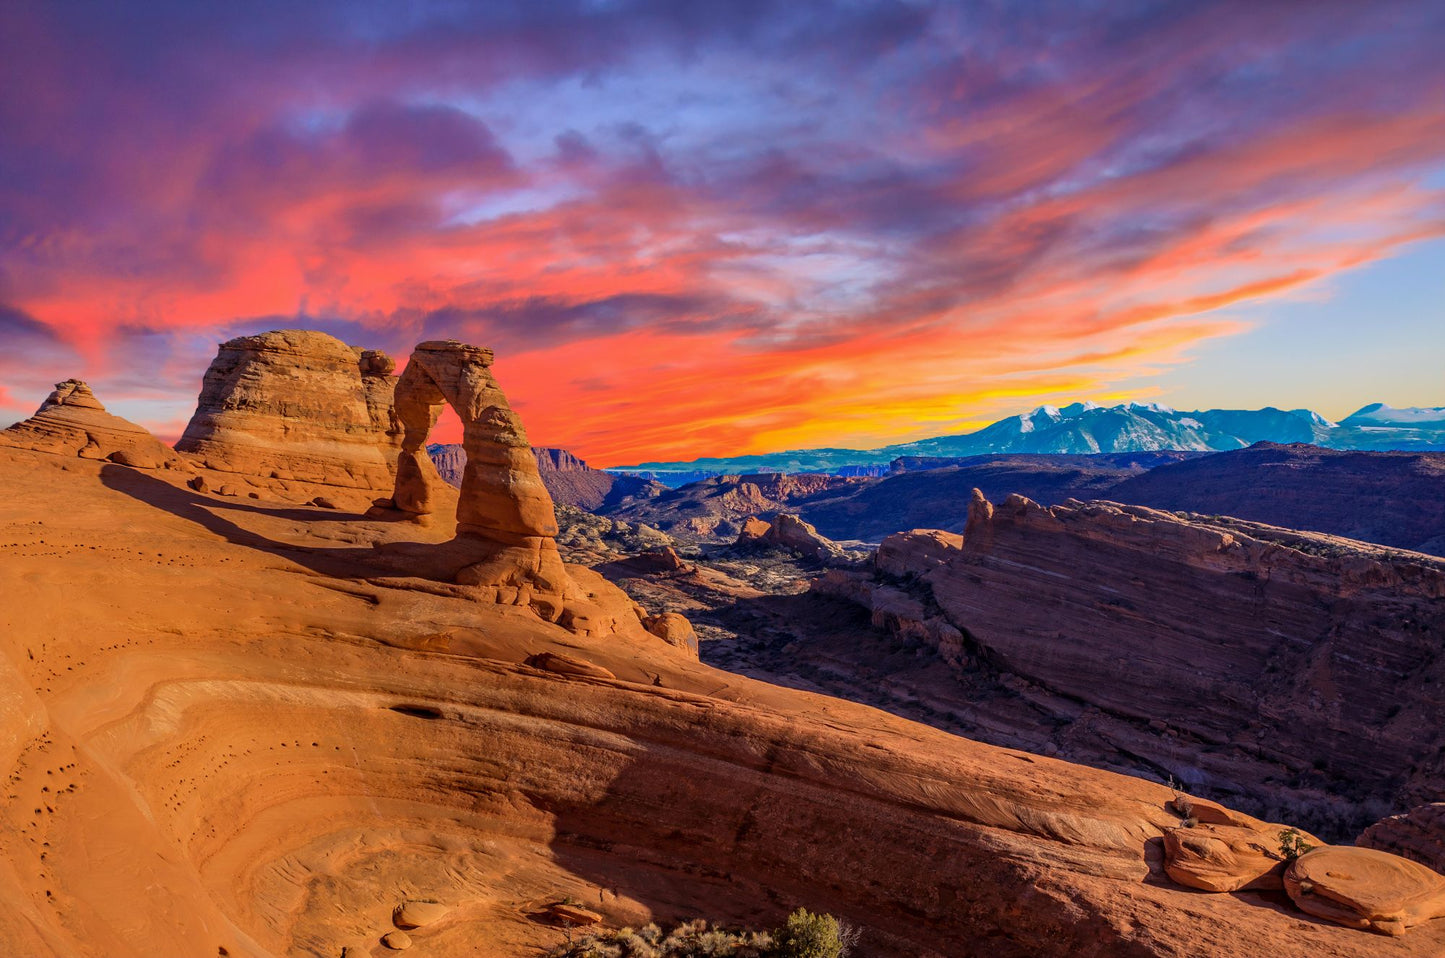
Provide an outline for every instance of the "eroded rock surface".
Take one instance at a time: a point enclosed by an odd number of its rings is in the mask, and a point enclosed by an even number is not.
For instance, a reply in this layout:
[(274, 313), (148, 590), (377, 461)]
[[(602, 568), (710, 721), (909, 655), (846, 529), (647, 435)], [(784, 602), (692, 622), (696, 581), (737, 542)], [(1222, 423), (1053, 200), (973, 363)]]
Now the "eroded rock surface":
[(1342, 846), (1327, 846), (1314, 849), (1296, 859), (1284, 873), (1284, 887), (1297, 906), (1310, 914), (1353, 928), (1365, 929), (1389, 935), (1401, 935), (1414, 926), (1445, 914), (1445, 877), (1418, 863), (1379, 850)]
[(1433, 958), (1445, 949), (1445, 922), (1427, 922), (1398, 939), (1322, 923), (1306, 923), (1256, 896), (1194, 894), (1166, 881), (1156, 843), (1177, 821), (1164, 786), (955, 737), (863, 706), (710, 669), (649, 636), (573, 634), (520, 609), (479, 604), (464, 590), (419, 577), (387, 549), (443, 546), (450, 530), (322, 512), (298, 522), (294, 507), (260, 501), (221, 510), (174, 475), (0, 450), (0, 574), (9, 600), (0, 604), (0, 757), (8, 783), (0, 798), (0, 940), (26, 958), (227, 954), (236, 958), (381, 953), (400, 899), (435, 899), (452, 909), (445, 918), (411, 933), (412, 952), (438, 958), (513, 958), (554, 947), (563, 931), (530, 916), (570, 897), (613, 927), (707, 915), (720, 922), (770, 926), (799, 904), (864, 928), (863, 953), (921, 958), (1318, 958)]
[(1431, 803), (1414, 808), (1405, 813), (1387, 817), (1367, 828), (1355, 841), (1356, 845), (1390, 852), (1423, 864), (1445, 875), (1445, 803)]
[(620, 632), (647, 634), (637, 607), (626, 594), (589, 568), (566, 569), (555, 541), (559, 530), (556, 512), (521, 423), (491, 373), (492, 350), (453, 341), (430, 341), (418, 345), (395, 388), (395, 414), (403, 430), (391, 505), (414, 516), (428, 516), (436, 509), (443, 486), (425, 446), (428, 434), (445, 406), (450, 405), (462, 421), (466, 463), (455, 509), (456, 537), (448, 547), (459, 564), (453, 580), (500, 604), (524, 607), (579, 634), (605, 635)]
[(1092, 724), (1113, 723), (1118, 748), (1203, 792), (1277, 804), (1276, 814), (1303, 817), (1312, 830), (1333, 827), (1337, 839), (1355, 834), (1362, 801), (1401, 805), (1439, 794), (1445, 783), (1438, 716), (1445, 707), (1445, 662), (1436, 654), (1445, 628), (1445, 563), (1436, 558), (1225, 518), (1208, 521), (1103, 501), (1043, 507), (1016, 495), (996, 505), (977, 495), (961, 542), (920, 531), (884, 540), (872, 577), (833, 573), (818, 588), (862, 603), (895, 635), (930, 642), (961, 669), (993, 673), (1061, 722), (1080, 723), (1079, 702), (1097, 713)]
[(205, 374), (196, 411), (176, 447), (215, 470), (270, 479), (306, 482), (381, 491), (391, 489), (399, 433), (391, 418), (394, 361), (382, 352), (352, 347), (323, 332), (286, 330), (236, 338), (223, 344)]
[(841, 557), (844, 551), (838, 544), (819, 534), (815, 528), (796, 515), (787, 513), (779, 513), (769, 522), (750, 516), (744, 523), (735, 544), (742, 548), (772, 548), (795, 553), (814, 560), (822, 560)]
[(106, 460), (138, 468), (151, 469), (182, 466), (180, 457), (141, 426), (109, 413), (94, 395), (88, 384), (79, 380), (72, 379), (59, 383), (33, 416), (0, 432), (0, 444), (42, 452), (98, 460)]

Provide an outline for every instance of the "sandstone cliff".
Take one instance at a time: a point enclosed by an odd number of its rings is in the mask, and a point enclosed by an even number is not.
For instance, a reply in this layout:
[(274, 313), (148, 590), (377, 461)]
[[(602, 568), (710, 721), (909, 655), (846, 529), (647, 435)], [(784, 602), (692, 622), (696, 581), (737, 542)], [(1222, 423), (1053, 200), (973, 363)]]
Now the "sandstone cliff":
[(257, 477), (377, 490), (391, 489), (400, 434), (392, 419), (393, 359), (380, 352), (352, 347), (329, 335), (316, 331), (287, 330), (237, 338), (223, 344), (206, 372), (196, 411), (176, 447), (214, 470)]
[(862, 602), (895, 635), (932, 645), (963, 674), (981, 671), (1001, 677), (1059, 728), (1074, 726), (1084, 708), (1096, 727), (1109, 730), (1079, 757), (1110, 764), (1124, 760), (1279, 816), (1290, 812), (1333, 834), (1353, 834), (1362, 816), (1416, 803), (1445, 787), (1444, 736), (1436, 718), (1445, 706), (1445, 663), (1437, 653), (1445, 621), (1445, 562), (1431, 557), (1229, 519), (1212, 522), (1107, 502), (1070, 502), (1050, 509), (1016, 496), (996, 506), (976, 494), (965, 533), (957, 545), (934, 534), (913, 533), (884, 540), (873, 577), (833, 573), (818, 588)]
[(1384, 850), (1421, 863), (1445, 875), (1445, 803), (1436, 802), (1420, 806), (1401, 814), (1390, 816), (1370, 826), (1354, 842), (1362, 847)]

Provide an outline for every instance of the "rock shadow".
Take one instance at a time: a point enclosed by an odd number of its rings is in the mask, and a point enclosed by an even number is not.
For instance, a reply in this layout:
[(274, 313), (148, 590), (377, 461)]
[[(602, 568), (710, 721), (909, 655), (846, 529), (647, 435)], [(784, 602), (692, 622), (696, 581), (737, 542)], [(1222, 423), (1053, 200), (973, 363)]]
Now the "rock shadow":
[(313, 546), (275, 539), (247, 528), (222, 514), (226, 512), (246, 514), (296, 523), (363, 521), (361, 514), (316, 507), (290, 507), (270, 505), (261, 502), (220, 499), (174, 485), (143, 471), (109, 463), (101, 469), (100, 479), (107, 488), (199, 526), (233, 544), (286, 559), (322, 575), (345, 579), (360, 579), (376, 577), (420, 578), (451, 583), (458, 570), (485, 555), (486, 544), (472, 539), (454, 539), (438, 543), (423, 541), (392, 541), (346, 546)]

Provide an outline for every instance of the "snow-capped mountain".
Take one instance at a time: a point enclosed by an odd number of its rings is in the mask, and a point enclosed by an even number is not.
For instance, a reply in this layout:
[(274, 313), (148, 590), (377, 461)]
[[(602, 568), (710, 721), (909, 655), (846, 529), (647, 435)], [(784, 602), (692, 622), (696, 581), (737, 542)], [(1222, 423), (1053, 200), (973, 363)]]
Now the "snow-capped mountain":
[(1062, 407), (1044, 405), (970, 433), (938, 437), (870, 450), (812, 449), (734, 458), (701, 459), (685, 463), (647, 463), (615, 470), (644, 474), (669, 483), (686, 474), (688, 482), (702, 474), (766, 472), (836, 471), (880, 466), (900, 457), (959, 457), (999, 453), (1066, 454), (1118, 453), (1169, 450), (1222, 451), (1243, 448), (1260, 441), (1313, 444), (1337, 449), (1410, 450), (1445, 449), (1445, 408), (1394, 409), (1381, 403), (1368, 405), (1337, 424), (1308, 409), (1204, 410), (1183, 412), (1155, 403), (1128, 402), (1111, 406), (1078, 401)]

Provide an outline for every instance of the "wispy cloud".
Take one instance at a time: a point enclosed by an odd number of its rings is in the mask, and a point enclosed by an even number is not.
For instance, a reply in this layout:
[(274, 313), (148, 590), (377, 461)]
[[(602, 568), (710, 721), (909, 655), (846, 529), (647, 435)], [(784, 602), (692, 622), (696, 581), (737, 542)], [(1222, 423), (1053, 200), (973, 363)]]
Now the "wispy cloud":
[(402, 353), (421, 338), (448, 336), (487, 343), (535, 438), (607, 462), (819, 444), (888, 442), (976, 423), (1035, 398), (1105, 393), (1142, 375), (1168, 376), (1198, 344), (1242, 330), (1221, 309), (1288, 294), (1445, 231), (1445, 199), (1428, 178), (1445, 166), (1445, 68), (1432, 41), (1445, 27), (1441, 7), (1422, 3), (987, 5), (648, 2), (361, 8), (348, 4), (8, 6), (0, 40), (0, 301), (0, 378), (12, 400), (63, 374), (90, 376), (106, 401), (171, 404), (156, 424), (184, 417), (213, 344), (234, 333), (301, 324)]

